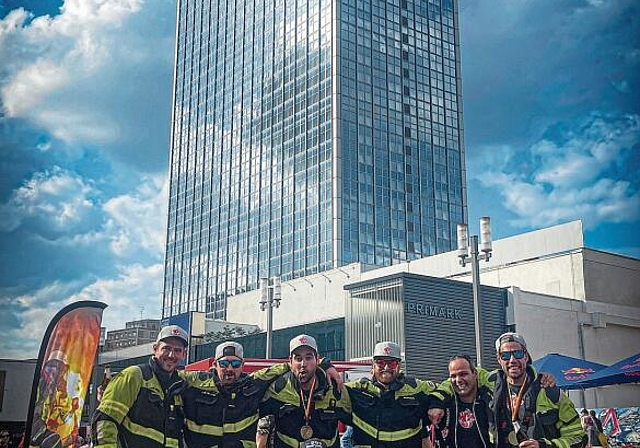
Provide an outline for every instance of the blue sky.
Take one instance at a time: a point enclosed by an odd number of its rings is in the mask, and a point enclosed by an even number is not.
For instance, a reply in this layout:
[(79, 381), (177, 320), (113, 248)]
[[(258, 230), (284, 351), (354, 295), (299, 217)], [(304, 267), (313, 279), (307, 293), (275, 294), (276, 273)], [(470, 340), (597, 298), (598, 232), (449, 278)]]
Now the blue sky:
[[(81, 299), (101, 300), (109, 304), (103, 319), (109, 329), (119, 328), (129, 319), (160, 316), (163, 251), (166, 220), (167, 175), (174, 35), (175, 2), (167, 0), (104, 0), (28, 1), (4, 0), (0, 5), (0, 265), (0, 328), (4, 337), (0, 357), (21, 358), (35, 355), (49, 318), (66, 303)], [(640, 190), (640, 95), (640, 4), (635, 0), (464, 0), (460, 6), (463, 85), (470, 225), (476, 229), (479, 215), (491, 215), (494, 239), (577, 219), (583, 219), (587, 246), (640, 258)]]

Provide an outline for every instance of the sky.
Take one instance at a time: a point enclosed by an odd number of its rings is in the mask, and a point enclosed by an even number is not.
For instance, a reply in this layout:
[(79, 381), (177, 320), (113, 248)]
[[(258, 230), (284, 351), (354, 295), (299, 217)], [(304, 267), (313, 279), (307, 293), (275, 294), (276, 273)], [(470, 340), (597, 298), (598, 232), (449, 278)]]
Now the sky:
[[(103, 323), (108, 329), (122, 328), (127, 320), (160, 317), (168, 185), (167, 181), (175, 30), (175, 1), (169, 0), (0, 0), (0, 305), (0, 358), (34, 358), (49, 320), (61, 307), (76, 300), (98, 300), (107, 303)], [(490, 215), (494, 240), (581, 218), (587, 247), (640, 258), (640, 80), (640, 2), (631, 0), (461, 0), (459, 13), (470, 232), (477, 232), (479, 216)]]

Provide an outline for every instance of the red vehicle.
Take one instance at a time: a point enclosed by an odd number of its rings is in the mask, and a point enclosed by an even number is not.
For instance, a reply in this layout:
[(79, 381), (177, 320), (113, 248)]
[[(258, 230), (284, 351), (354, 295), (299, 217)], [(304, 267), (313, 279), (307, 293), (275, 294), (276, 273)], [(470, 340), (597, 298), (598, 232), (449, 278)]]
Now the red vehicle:
[[(353, 381), (369, 374), (371, 367), (371, 363), (351, 361), (333, 361), (332, 359), (331, 363), (338, 371), (344, 375), (346, 381)], [(286, 359), (272, 359), (246, 358), (244, 361), (243, 372), (248, 373), (286, 361)], [(208, 371), (213, 367), (214, 357), (209, 358), (194, 362), (185, 366), (185, 370), (190, 371)]]

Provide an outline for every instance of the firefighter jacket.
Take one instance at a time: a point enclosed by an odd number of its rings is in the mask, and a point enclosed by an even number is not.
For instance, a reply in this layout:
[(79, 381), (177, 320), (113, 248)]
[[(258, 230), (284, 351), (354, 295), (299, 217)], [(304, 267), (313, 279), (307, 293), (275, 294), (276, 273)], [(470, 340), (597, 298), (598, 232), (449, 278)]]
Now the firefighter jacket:
[(400, 374), (388, 389), (376, 381), (364, 378), (358, 381), (346, 383), (346, 409), (351, 411), (349, 424), (353, 427), (353, 446), (399, 448), (420, 448), (424, 433), (424, 429), (428, 422), (427, 412), (430, 399), (428, 394), (434, 390), (436, 386), (433, 382), (420, 380)]
[(156, 365), (152, 356), (148, 364), (128, 367), (115, 376), (104, 391), (103, 397), (93, 417), (92, 432), (93, 432), (94, 448), (112, 448), (121, 447), (132, 448), (181, 447), (183, 422), (182, 399), (181, 394), (186, 384), (179, 379), (176, 372), (169, 374)]
[(285, 363), (257, 371), (250, 375), (243, 373), (235, 383), (227, 386), (222, 385), (216, 372), (180, 372), (180, 376), (190, 385), (183, 393), (184, 409), (186, 421), (185, 430), (185, 440), (189, 448), (207, 448), (215, 446), (227, 448), (251, 448), (256, 446), (256, 435), (259, 412), (259, 405), (267, 389), (273, 380), (289, 370), (288, 364)]
[[(299, 383), (292, 372), (287, 373), (271, 384), (260, 407), (260, 415), (273, 415), (275, 419), (275, 431), (274, 444), (275, 448), (299, 448), (300, 443), (304, 441), (300, 431), (305, 424), (305, 412), (299, 387)], [(340, 394), (328, 380), (323, 370), (319, 368), (316, 371), (316, 386), (311, 402), (309, 424), (313, 432), (312, 438), (319, 439), (329, 448), (339, 447), (338, 426), (338, 411), (345, 412), (343, 399)]]
[[(526, 438), (538, 440), (540, 447), (571, 448), (582, 447), (586, 437), (581, 425), (580, 419), (571, 400), (557, 386), (546, 388), (540, 388), (540, 378), (532, 367), (528, 365), (527, 370), (528, 380), (518, 418), (523, 434)], [(490, 406), (493, 416), (492, 426), (496, 433), (498, 448), (509, 448), (513, 446), (509, 441), (508, 436), (514, 430), (511, 421), (511, 412), (508, 407), (509, 392), (504, 373), (500, 370), (492, 373), (489, 378), (489, 382), (495, 382), (494, 396)]]

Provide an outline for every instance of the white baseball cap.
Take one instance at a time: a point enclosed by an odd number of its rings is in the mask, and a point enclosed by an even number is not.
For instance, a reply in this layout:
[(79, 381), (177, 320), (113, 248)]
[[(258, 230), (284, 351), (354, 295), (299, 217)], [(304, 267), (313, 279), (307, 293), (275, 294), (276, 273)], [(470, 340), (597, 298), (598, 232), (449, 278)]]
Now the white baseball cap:
[(375, 346), (373, 357), (376, 358), (380, 357), (389, 358), (393, 358), (401, 360), (401, 352), (400, 347), (397, 343), (390, 341), (385, 341), (377, 343)]
[(305, 346), (310, 348), (314, 350), (317, 355), (318, 349), (316, 340), (311, 336), (304, 334), (300, 335), (295, 337), (290, 341), (290, 354), (294, 352), (297, 348)]
[(180, 339), (184, 344), (185, 347), (187, 347), (189, 343), (189, 336), (185, 330), (179, 326), (175, 325), (170, 325), (162, 328), (158, 334), (156, 341), (156, 343), (168, 338), (173, 337)]

